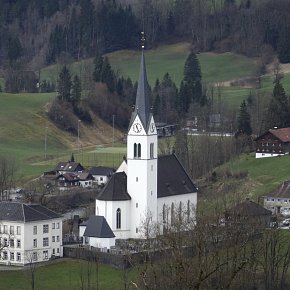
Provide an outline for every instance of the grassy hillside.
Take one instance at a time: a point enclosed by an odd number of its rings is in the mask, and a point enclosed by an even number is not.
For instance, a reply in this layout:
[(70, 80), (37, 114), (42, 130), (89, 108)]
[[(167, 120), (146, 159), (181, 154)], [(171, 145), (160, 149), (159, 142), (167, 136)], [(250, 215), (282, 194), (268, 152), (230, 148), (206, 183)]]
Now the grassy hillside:
[[(250, 58), (232, 53), (224, 53), (220, 54), (210, 53), (201, 53), (197, 55), (201, 65), (204, 84), (214, 83), (218, 83), (241, 78), (253, 75), (255, 68), (255, 59)], [(178, 87), (183, 77), (183, 69), (185, 61), (190, 50), (190, 43), (181, 43), (163, 46), (150, 50), (146, 50), (146, 64), (149, 84), (153, 87), (157, 78), (162, 79), (166, 72), (168, 72)], [(129, 77), (134, 81), (138, 81), (140, 58), (140, 51), (124, 50), (107, 54), (113, 68), (121, 75), (125, 77)], [(68, 65), (73, 74), (77, 74), (81, 76), (86, 80), (90, 79), (93, 69), (93, 59), (82, 60)], [(249, 89), (240, 88), (240, 87), (230, 88), (226, 87), (221, 91), (226, 100), (235, 104), (240, 104), (242, 98), (248, 95)], [(53, 65), (41, 70), (41, 79), (45, 79), (56, 83), (61, 66), (59, 65)]]
[[(84, 150), (93, 150), (86, 147), (93, 144), (112, 144), (112, 130), (110, 126), (98, 118), (95, 118), (95, 125), (89, 128), (82, 123), (80, 125), (80, 142), (81, 150), (78, 154), (78, 147), (77, 136), (73, 136), (60, 130), (52, 123), (47, 119), (46, 110), (48, 103), (54, 99), (55, 94), (14, 94), (0, 93), (0, 121), (1, 125), (0, 130), (0, 155), (8, 156), (16, 159), (18, 168), (18, 176), (32, 176), (39, 175), (45, 170), (52, 169), (55, 165), (58, 159), (49, 160), (58, 156), (62, 156), (59, 161), (63, 161), (63, 158), (69, 159), (73, 151), (76, 157), (83, 160), (83, 163), (87, 163), (84, 157)], [(116, 128), (115, 133), (116, 140), (121, 138), (122, 134)], [(45, 133), (47, 138), (47, 160), (45, 160)]]
[(218, 169), (218, 173), (222, 171), (226, 168), (234, 172), (244, 171), (244, 170), (248, 171), (248, 176), (247, 180), (242, 181), (243, 185), (248, 190), (242, 194), (252, 198), (257, 199), (257, 197), (265, 194), (273, 189), (286, 180), (290, 180), (290, 173), (289, 168), (290, 156), (284, 156), (268, 158), (262, 158), (256, 159), (254, 153), (249, 154), (244, 154), (226, 164), (225, 164)]

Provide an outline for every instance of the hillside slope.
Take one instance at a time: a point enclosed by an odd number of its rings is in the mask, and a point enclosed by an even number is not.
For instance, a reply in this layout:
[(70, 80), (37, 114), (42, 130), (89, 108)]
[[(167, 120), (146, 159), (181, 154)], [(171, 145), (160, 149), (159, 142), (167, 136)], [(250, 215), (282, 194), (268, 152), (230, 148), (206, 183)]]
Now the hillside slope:
[[(46, 158), (49, 159), (56, 156), (69, 155), (74, 152), (78, 152), (78, 138), (57, 128), (46, 116), (47, 105), (54, 99), (55, 94), (14, 94), (0, 93), (0, 138), (1, 142), (0, 147), (0, 155), (9, 156), (16, 159), (21, 175), (40, 174), (44, 169), (51, 168), (47, 165), (39, 166), (33, 166), (32, 163), (45, 159), (45, 137), (46, 139)], [(93, 116), (93, 126), (88, 126), (81, 122), (79, 131), (80, 135), (80, 145), (81, 149), (91, 146), (112, 143), (112, 127), (96, 116)], [(117, 129), (115, 129), (115, 140), (121, 140), (123, 134)]]

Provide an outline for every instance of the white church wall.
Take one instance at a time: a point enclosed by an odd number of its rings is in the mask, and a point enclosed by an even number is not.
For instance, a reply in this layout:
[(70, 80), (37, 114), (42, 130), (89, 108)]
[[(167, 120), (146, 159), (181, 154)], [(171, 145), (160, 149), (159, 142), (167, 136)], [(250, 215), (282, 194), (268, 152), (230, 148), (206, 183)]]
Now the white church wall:
[(169, 224), (171, 220), (171, 207), (173, 203), (175, 210), (179, 208), (181, 202), (181, 207), (183, 210), (187, 210), (188, 202), (189, 201), (190, 202), (189, 206), (190, 206), (191, 217), (195, 218), (195, 210), (197, 203), (197, 193), (195, 192), (196, 193), (191, 193), (178, 195), (163, 197), (158, 198), (158, 222), (159, 224), (163, 223), (163, 210), (164, 204), (166, 209), (168, 209), (167, 214)]
[[(130, 232), (130, 212), (131, 202), (130, 200), (124, 201), (110, 201), (96, 200), (96, 215), (104, 216), (106, 218), (107, 222), (117, 238), (120, 238), (125, 239), (130, 237), (129, 230)], [(121, 228), (119, 229), (116, 228), (117, 214), (117, 209), (120, 208), (121, 212)]]
[(100, 248), (104, 248), (111, 249), (109, 248), (115, 245), (115, 238), (105, 238), (89, 237), (89, 245), (93, 247)]

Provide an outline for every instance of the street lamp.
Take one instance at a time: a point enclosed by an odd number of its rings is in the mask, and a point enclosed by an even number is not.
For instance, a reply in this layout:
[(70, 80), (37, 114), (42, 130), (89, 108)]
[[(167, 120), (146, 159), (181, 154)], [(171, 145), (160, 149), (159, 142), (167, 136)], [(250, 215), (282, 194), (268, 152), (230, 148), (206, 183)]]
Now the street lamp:
[(45, 130), (45, 141), (44, 145), (45, 149), (44, 147), (45, 151), (45, 160), (47, 156), (47, 131), (48, 127), (46, 125)]
[(80, 128), (79, 128), (81, 120), (78, 120), (78, 153), (80, 150)]

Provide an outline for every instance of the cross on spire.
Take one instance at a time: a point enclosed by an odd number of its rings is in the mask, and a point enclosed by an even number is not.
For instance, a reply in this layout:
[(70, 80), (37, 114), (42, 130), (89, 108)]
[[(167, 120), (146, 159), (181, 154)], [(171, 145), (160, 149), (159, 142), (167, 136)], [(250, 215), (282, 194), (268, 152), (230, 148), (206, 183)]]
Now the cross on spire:
[(141, 45), (142, 51), (145, 47), (145, 42), (146, 38), (145, 40), (145, 34), (143, 30), (141, 33)]

